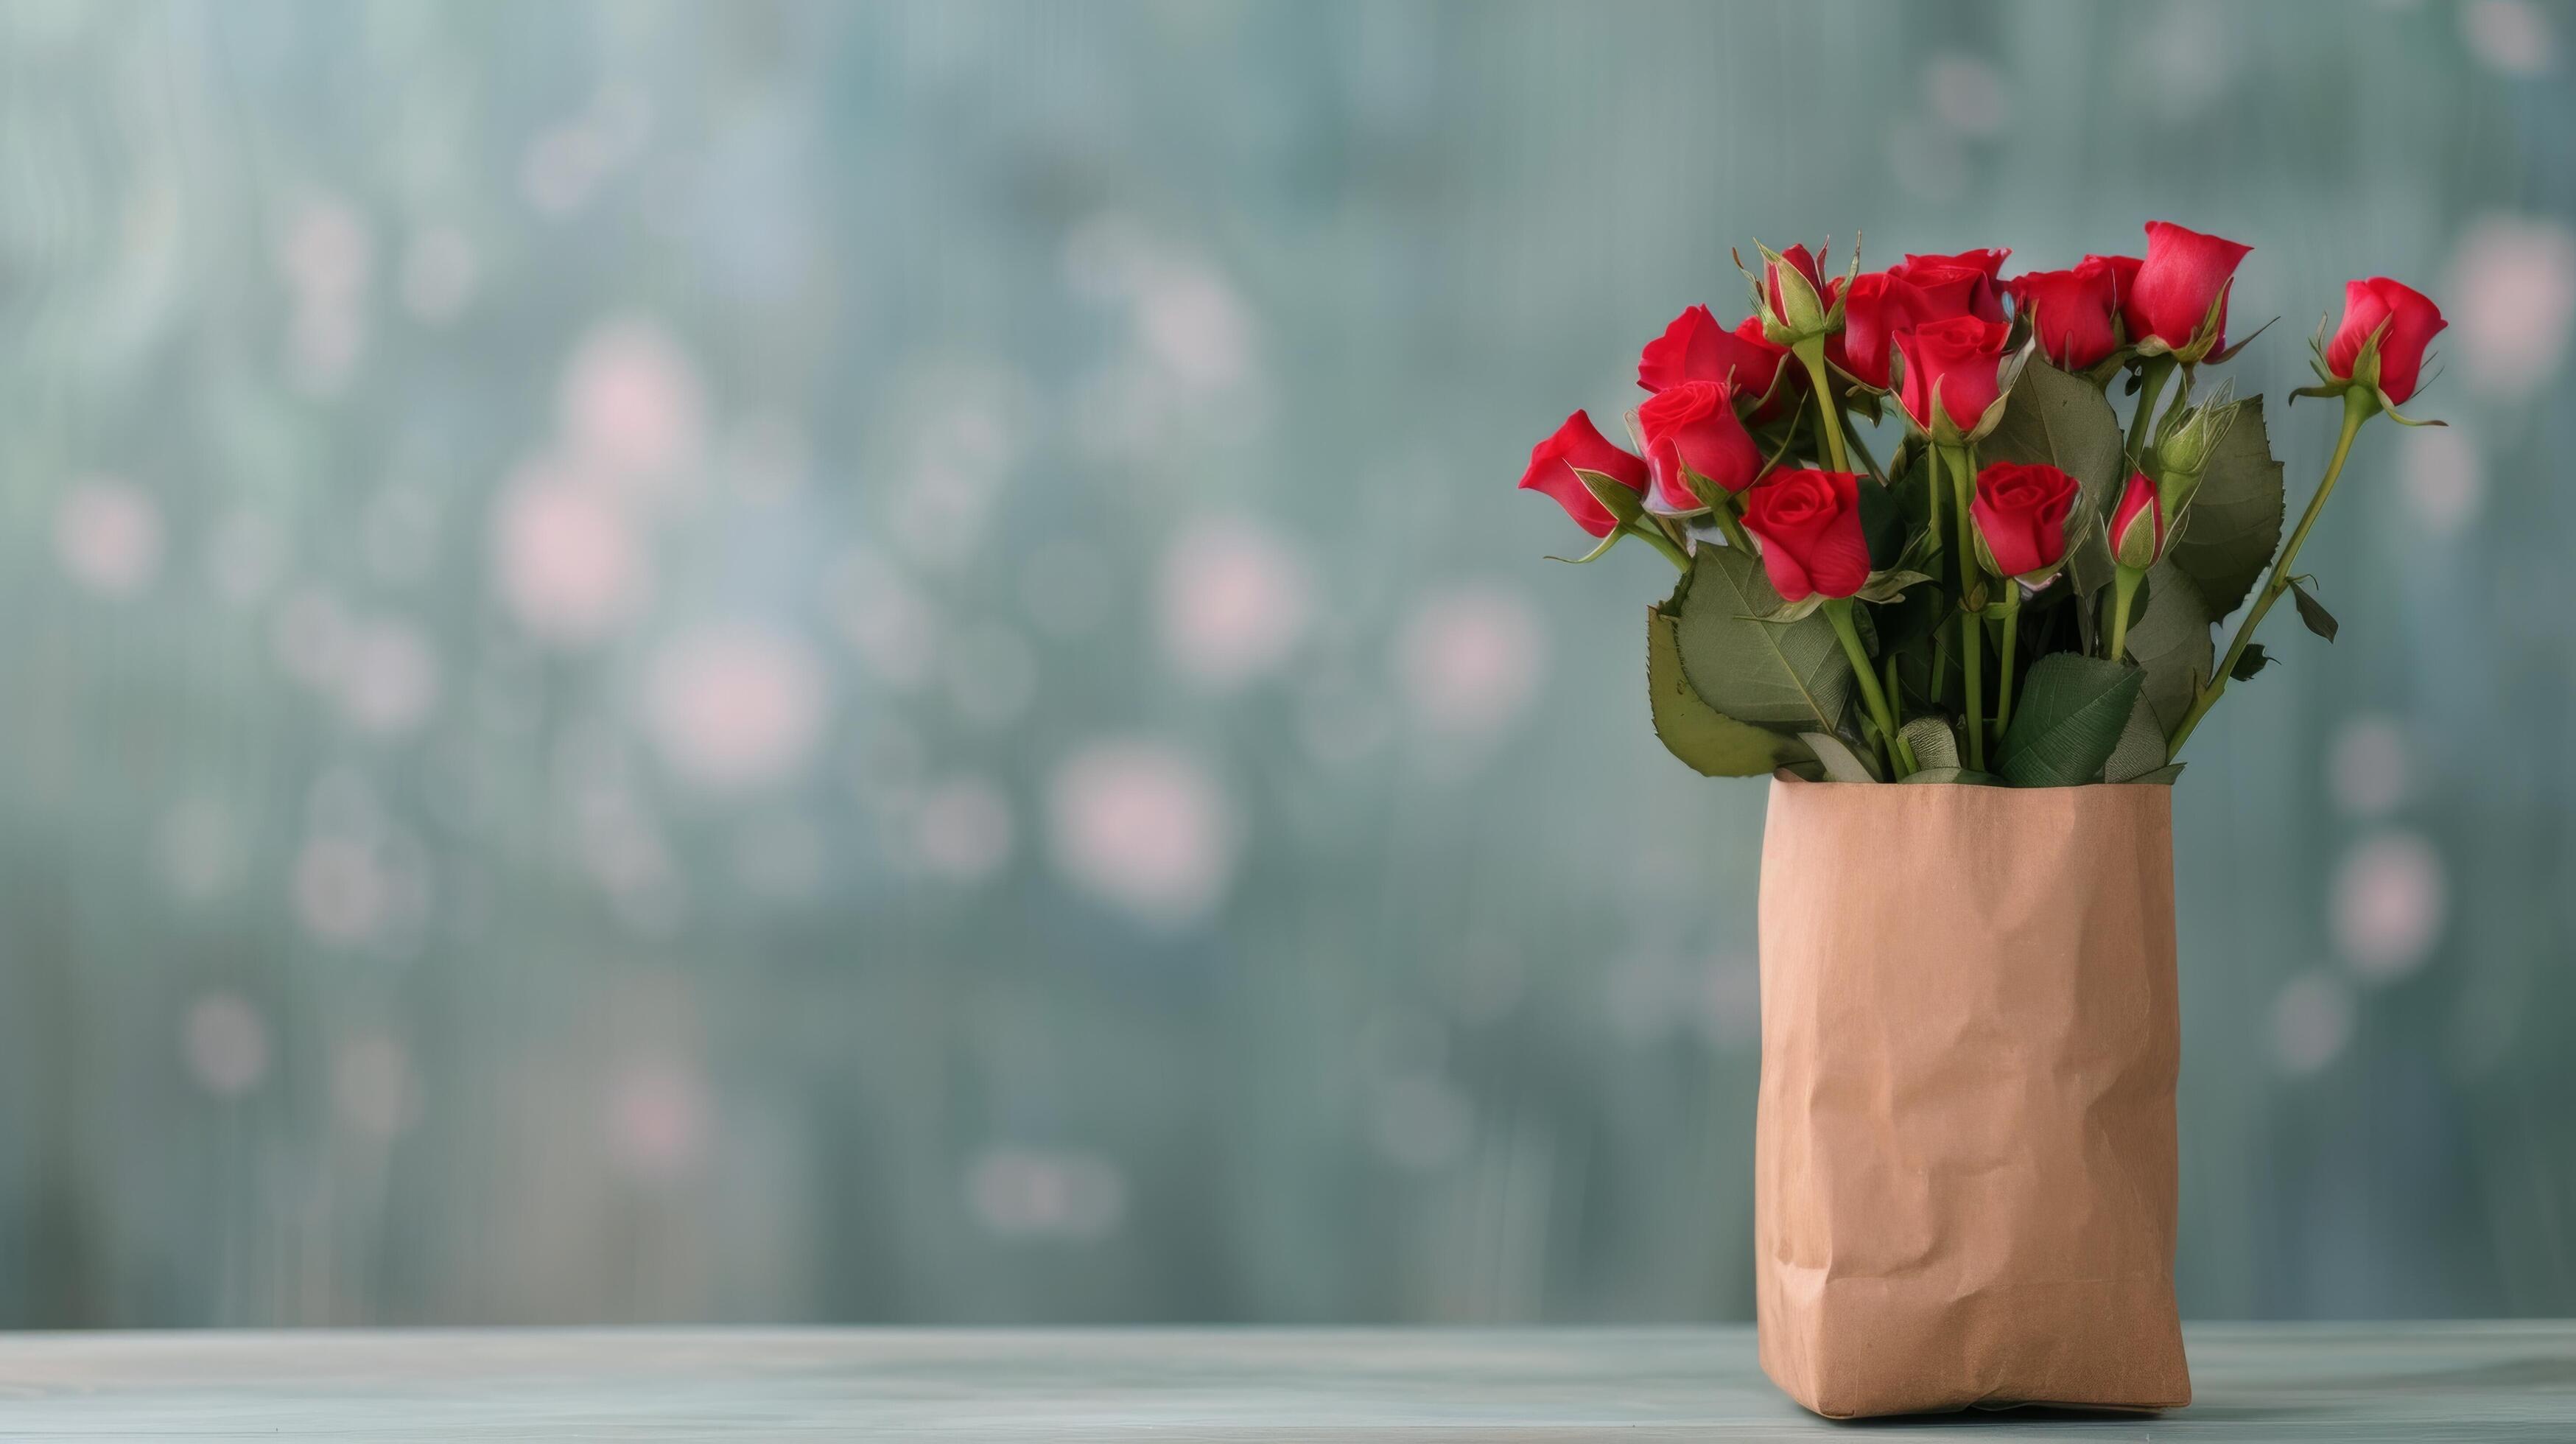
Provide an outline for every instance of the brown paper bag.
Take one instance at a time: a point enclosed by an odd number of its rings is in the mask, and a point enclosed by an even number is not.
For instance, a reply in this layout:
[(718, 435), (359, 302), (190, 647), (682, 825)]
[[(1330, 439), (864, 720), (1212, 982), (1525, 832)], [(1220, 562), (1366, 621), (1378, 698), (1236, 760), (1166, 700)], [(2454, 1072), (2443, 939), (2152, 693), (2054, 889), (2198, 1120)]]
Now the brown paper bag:
[(1771, 788), (1760, 888), (1761, 1075), (1755, 1155), (1759, 1360), (1781, 1389), (1819, 1415), (1849, 1417), (2029, 1403), (2148, 1410), (2186, 1405), (2191, 1395), (2171, 1281), (2177, 1199), (2174, 1091), (2179, 1053), (2171, 860), (2171, 788), (2143, 784), (2044, 789), (1808, 783), (1781, 775)]

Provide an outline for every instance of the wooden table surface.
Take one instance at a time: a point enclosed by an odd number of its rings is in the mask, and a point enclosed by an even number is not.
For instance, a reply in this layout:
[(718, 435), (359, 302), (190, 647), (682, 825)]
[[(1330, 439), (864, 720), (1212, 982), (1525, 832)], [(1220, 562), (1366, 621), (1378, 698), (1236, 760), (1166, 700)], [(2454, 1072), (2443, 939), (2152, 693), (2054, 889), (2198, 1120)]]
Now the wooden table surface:
[(2188, 1330), (2198, 1403), (2157, 1419), (2021, 1411), (1835, 1425), (1802, 1414), (1758, 1374), (1750, 1328), (1507, 1330), (1109, 1330), (1067, 1331), (700, 1330), (229, 1332), (0, 1335), (0, 1438), (696, 1439), (744, 1437), (1265, 1440), (1302, 1439), (1773, 1439), (1922, 1431), (1945, 1440), (2576, 1440), (2576, 1323), (2366, 1325), (2203, 1325)]

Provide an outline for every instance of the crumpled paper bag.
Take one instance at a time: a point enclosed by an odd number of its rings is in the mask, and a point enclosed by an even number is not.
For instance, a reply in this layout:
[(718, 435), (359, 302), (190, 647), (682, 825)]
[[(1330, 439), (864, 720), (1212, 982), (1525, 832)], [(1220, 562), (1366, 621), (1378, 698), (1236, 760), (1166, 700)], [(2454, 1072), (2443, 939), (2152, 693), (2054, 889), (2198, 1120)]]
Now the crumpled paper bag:
[(2034, 1403), (2141, 1411), (2182, 1406), (2192, 1397), (2172, 1287), (2177, 1195), (2174, 1089), (2179, 1059), (2169, 786), (2119, 785), (2037, 789), (1810, 783), (1782, 774), (1771, 783), (1760, 889), (1761, 1074), (1755, 1150), (1759, 1358), (1768, 1376), (1807, 1409), (1836, 1418)]

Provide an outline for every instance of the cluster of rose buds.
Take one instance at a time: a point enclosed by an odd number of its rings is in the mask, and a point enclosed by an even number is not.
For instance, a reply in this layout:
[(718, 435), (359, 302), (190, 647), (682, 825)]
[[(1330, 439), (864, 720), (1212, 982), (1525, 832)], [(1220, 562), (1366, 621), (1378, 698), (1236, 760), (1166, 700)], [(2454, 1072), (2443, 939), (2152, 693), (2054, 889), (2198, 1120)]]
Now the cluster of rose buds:
[[(2148, 223), (2143, 256), (2087, 255), (2069, 268), (2003, 276), (2008, 249), (1910, 256), (1880, 271), (1860, 273), (1858, 247), (1839, 276), (1804, 245), (1762, 250), (1750, 315), (1730, 329), (1701, 304), (1684, 309), (1640, 354), (1637, 379), (1649, 397), (1627, 415), (1632, 450), (1612, 442), (1580, 411), (1534, 448), (1520, 485), (1552, 496), (1603, 551), (1625, 536), (1646, 539), (1686, 571), (1701, 548), (1731, 546), (1753, 554), (1784, 607), (1767, 621), (1786, 625), (1823, 606), (1848, 639), (1851, 601), (1887, 606), (1916, 585), (1940, 588), (1960, 614), (1958, 643), (1937, 655), (1966, 669), (1967, 752), (1982, 759), (1988, 686), (1978, 670), (1990, 646), (2002, 649), (1993, 713), (1998, 732), (2011, 707), (2018, 607), (2050, 590), (2089, 536), (2108, 558), (2114, 597), (2097, 620), (2087, 593), (2082, 631), (2118, 664), (2138, 583), (2184, 532), (2191, 502), (2236, 413), (2226, 391), (2193, 404), (2194, 375), (2241, 350), (2227, 341), (2230, 290), (2249, 246), (2161, 221)], [(2349, 282), (2342, 322), (2315, 342), (2319, 385), (2297, 394), (2342, 396), (2348, 421), (2336, 468), (2359, 422), (2410, 401), (2422, 379), (2426, 347), (2444, 323), (2432, 301), (2392, 279)], [(2107, 495), (2089, 501), (2079, 480), (2046, 458), (1978, 459), (1978, 449), (2006, 421), (2020, 376), (2032, 364), (2089, 381), (2098, 396), (2124, 375), (2136, 399)], [(1896, 682), (1852, 640), (1850, 658), (1873, 715), (1863, 731), (1897, 774), (1906, 772), (1882, 678)], [(2195, 681), (2196, 709), (2171, 737), (2175, 748), (2226, 682), (2307, 531), (2295, 532), (2221, 670)], [(1859, 426), (1892, 408), (1904, 419), (1906, 440), (1889, 468), (1878, 465)], [(1925, 477), (1919, 500), (1894, 528), (1872, 522), (1898, 513), (1881, 499)], [(1949, 695), (1936, 669), (1927, 703)], [(2160, 410), (2166, 387), (2179, 375), (2182, 389)]]

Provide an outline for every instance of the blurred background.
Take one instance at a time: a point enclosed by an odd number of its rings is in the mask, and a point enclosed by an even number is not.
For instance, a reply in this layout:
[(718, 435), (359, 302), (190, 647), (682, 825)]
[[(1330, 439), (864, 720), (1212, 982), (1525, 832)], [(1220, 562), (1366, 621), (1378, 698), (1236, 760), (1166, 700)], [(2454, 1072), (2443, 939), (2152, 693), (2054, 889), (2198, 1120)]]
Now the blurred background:
[[(2264, 638), (2288, 663), (2235, 690), (2194, 744), (2177, 800), (2186, 1038), (2181, 1301), (2191, 1317), (2576, 1313), (2576, 720), (2566, 357), (2576, 302), (2576, 8), (2533, 0), (2237, 4), (769, 3), (0, 3), (0, 20), (0, 1323), (46, 1326), (569, 1321), (1566, 1321), (1749, 1318), (1755, 880), (1764, 788), (1688, 774), (1647, 731), (1639, 617), (1670, 577), (1644, 547), (1567, 569), (1585, 539), (1516, 481), (1530, 445), (1572, 408), (1631, 405), (1636, 349), (1687, 303), (1746, 309), (1728, 247), (1867, 232), (1869, 259), (2002, 243), (2019, 271), (2137, 247), (2152, 216), (2252, 242), (2234, 314), (2282, 321), (2231, 368), (2244, 392), (2303, 384), (2306, 336), (2352, 274), (2409, 279), (2453, 317), (2424, 432), (2375, 426), (2307, 555), (2344, 630), (2331, 649), (2277, 616)], [(2331, 443), (2332, 410), (2300, 407), (2273, 428), (2300, 505)]]

